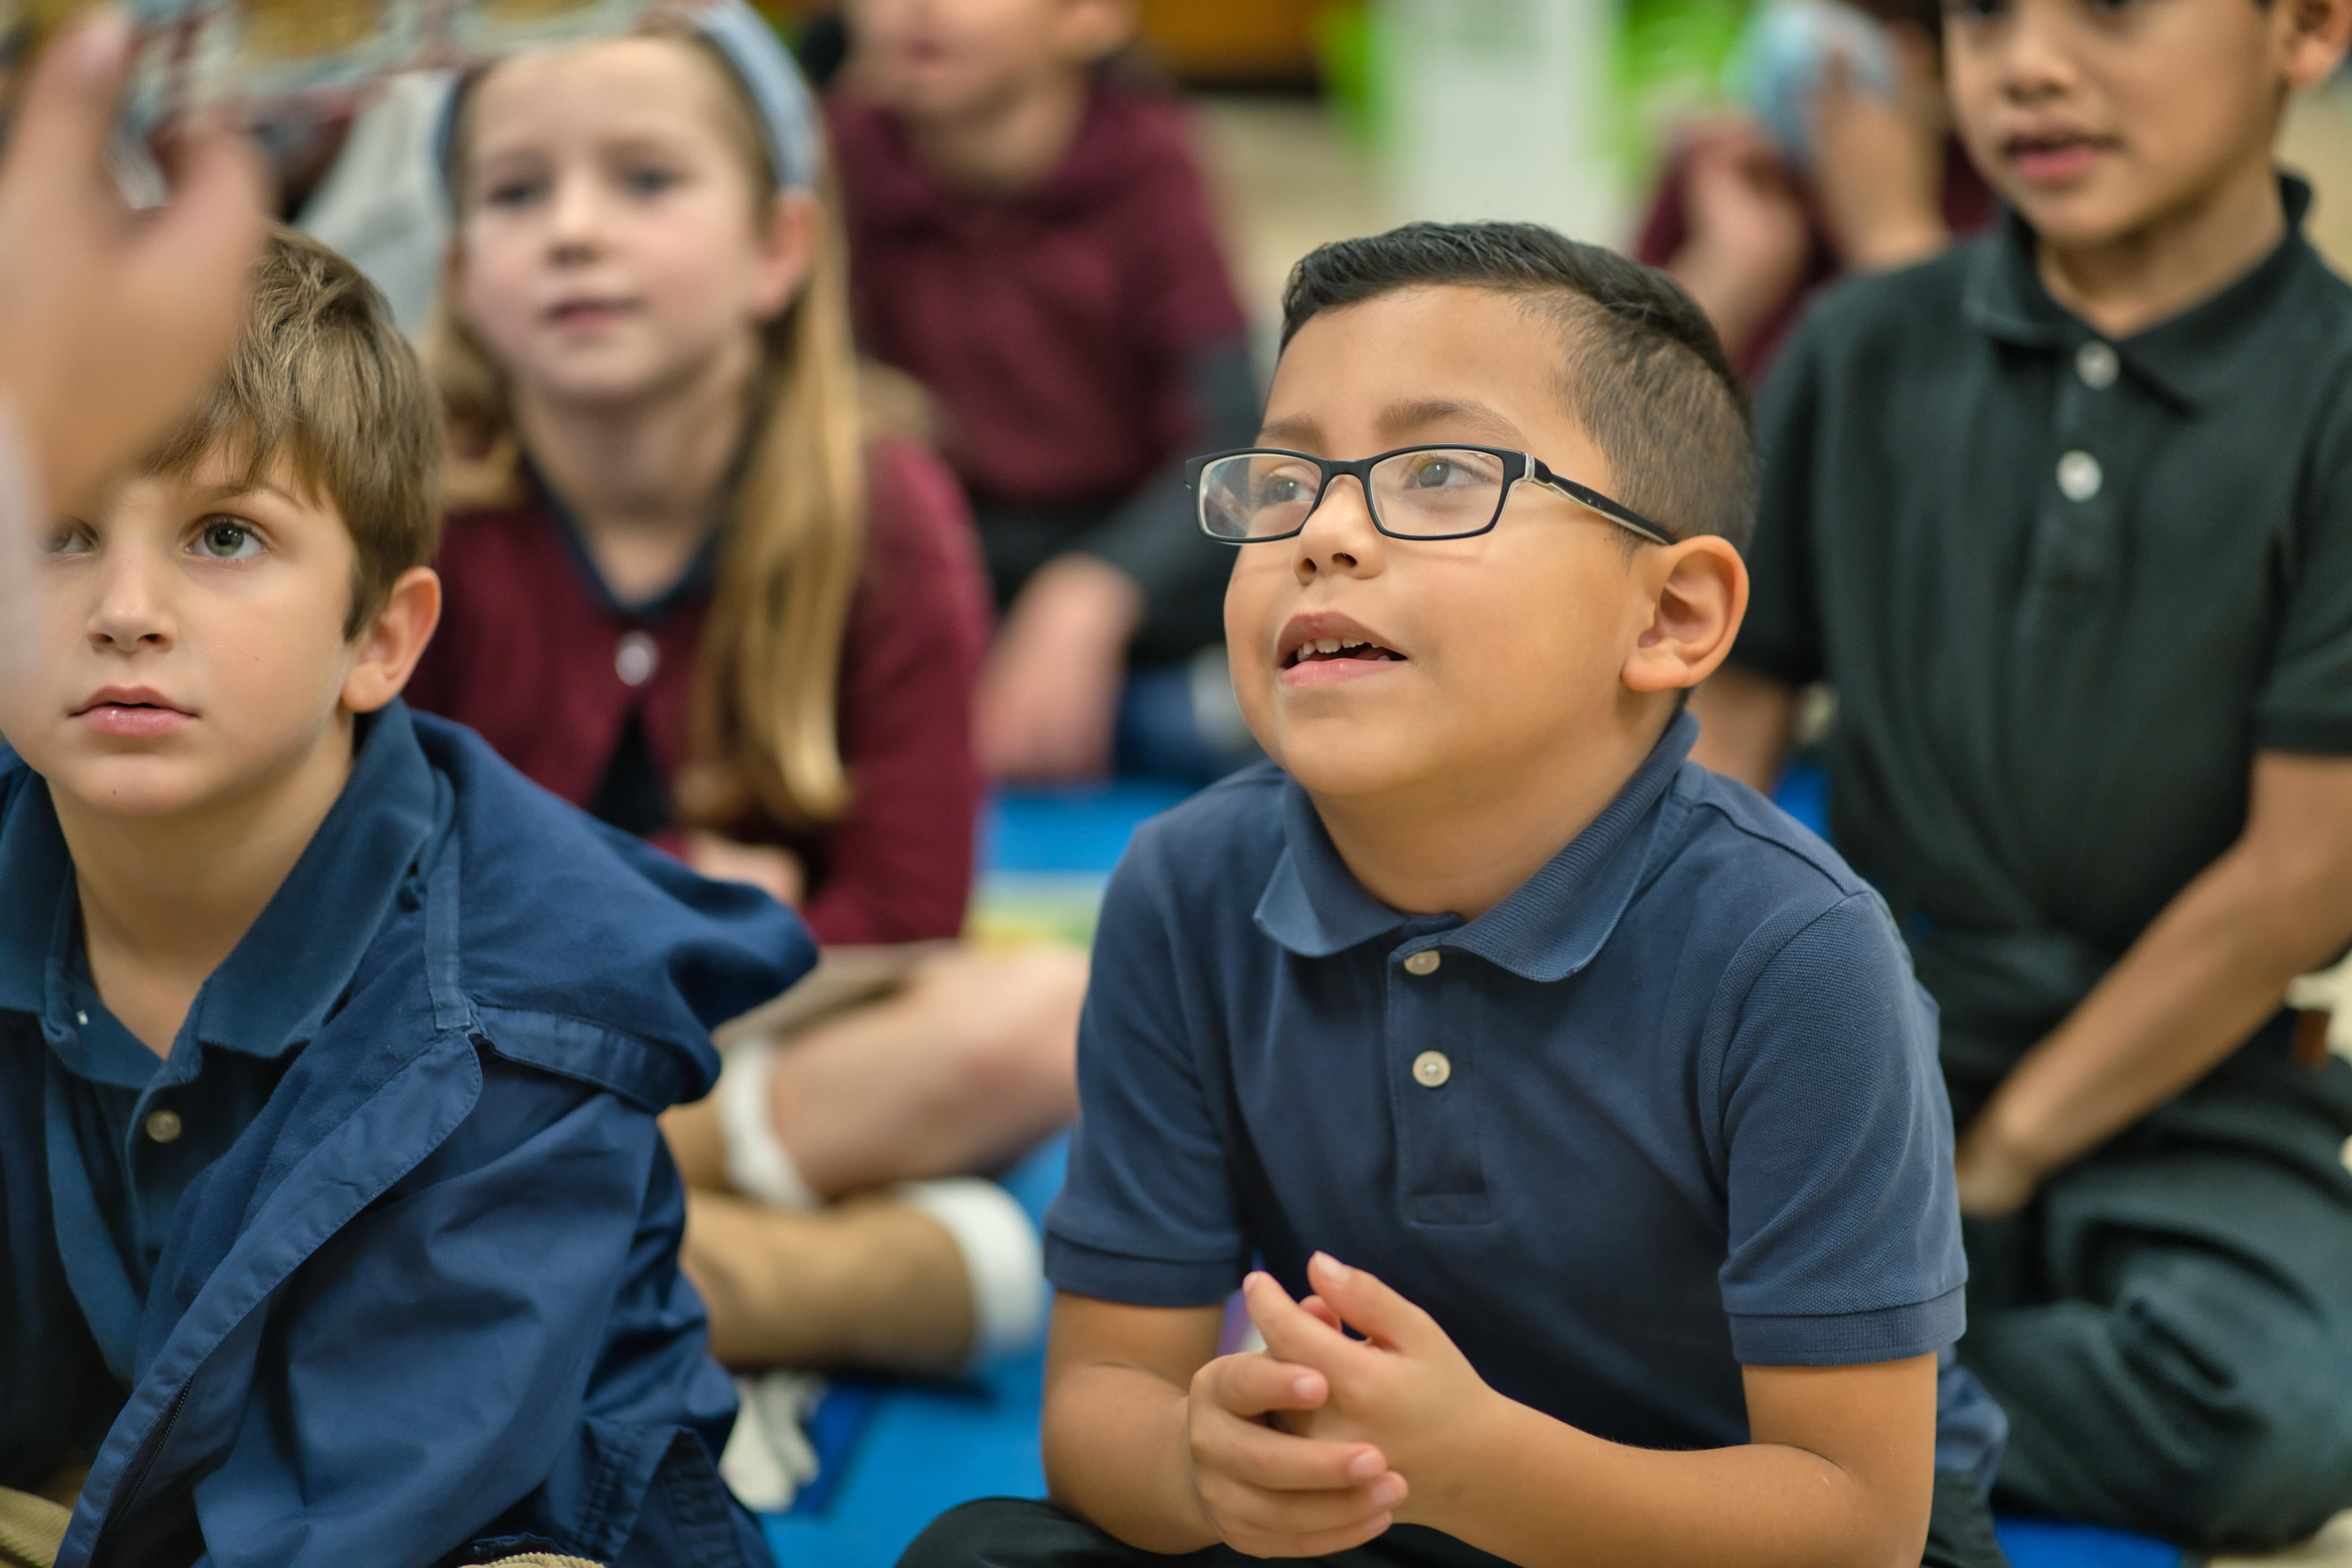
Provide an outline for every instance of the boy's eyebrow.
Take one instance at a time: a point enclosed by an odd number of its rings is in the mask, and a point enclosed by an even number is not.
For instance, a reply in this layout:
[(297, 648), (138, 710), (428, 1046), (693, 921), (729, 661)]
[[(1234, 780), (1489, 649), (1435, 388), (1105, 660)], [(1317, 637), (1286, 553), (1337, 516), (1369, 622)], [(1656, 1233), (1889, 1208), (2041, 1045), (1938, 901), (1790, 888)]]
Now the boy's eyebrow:
[(1266, 423), (1261, 427), (1258, 438), (1263, 442), (1291, 446), (1303, 450), (1314, 451), (1320, 437), (1320, 428), (1310, 416), (1296, 416)]
[[(1525, 445), (1525, 434), (1501, 414), (1481, 402), (1455, 399), (1399, 400), (1382, 412), (1375, 424), (1383, 440), (1403, 441), (1432, 425), (1446, 423), (1465, 425), (1501, 444), (1517, 448)], [(1270, 422), (1261, 428), (1259, 440), (1313, 451), (1319, 450), (1320, 427), (1311, 417), (1302, 415)]]
[(1389, 437), (1401, 437), (1435, 424), (1447, 423), (1468, 424), (1499, 442), (1516, 447), (1524, 444), (1525, 435), (1507, 418), (1482, 402), (1454, 399), (1403, 400), (1391, 405), (1381, 415), (1377, 426)]

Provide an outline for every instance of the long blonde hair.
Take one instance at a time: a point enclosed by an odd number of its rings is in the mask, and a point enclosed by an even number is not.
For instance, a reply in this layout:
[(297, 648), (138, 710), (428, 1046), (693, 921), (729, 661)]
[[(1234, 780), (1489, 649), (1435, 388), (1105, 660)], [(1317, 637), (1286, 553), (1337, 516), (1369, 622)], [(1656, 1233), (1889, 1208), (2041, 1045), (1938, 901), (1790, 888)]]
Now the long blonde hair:
[[(809, 272), (793, 303), (763, 330), (761, 363), (696, 672), (692, 763), (673, 781), (674, 808), (686, 824), (727, 831), (762, 811), (790, 827), (813, 828), (839, 817), (852, 796), (838, 742), (837, 692), (846, 621), (864, 563), (866, 493), (859, 370), (853, 342), (841, 205), (829, 172), (820, 182), (823, 229)], [(512, 499), (520, 487), (520, 455), (505, 374), (450, 305), (446, 289), (428, 336), (425, 359), (441, 390), (451, 429), (444, 498), (456, 509)], [(753, 103), (722, 53), (691, 36), (669, 34), (706, 57), (727, 86), (730, 124), (766, 205), (780, 195)], [(450, 190), (462, 205), (467, 140), (462, 103), (451, 142)]]

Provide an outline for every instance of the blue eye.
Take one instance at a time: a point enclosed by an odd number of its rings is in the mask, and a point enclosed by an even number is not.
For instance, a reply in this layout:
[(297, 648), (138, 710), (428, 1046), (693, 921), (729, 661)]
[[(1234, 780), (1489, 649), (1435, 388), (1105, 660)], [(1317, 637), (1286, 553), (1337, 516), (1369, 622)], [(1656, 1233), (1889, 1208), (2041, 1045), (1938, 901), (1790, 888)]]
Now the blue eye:
[(643, 166), (627, 171), (622, 177), (622, 184), (632, 195), (643, 197), (658, 196), (681, 183), (679, 174), (672, 169), (654, 166)]
[(263, 552), (259, 536), (250, 526), (236, 519), (218, 517), (206, 520), (199, 528), (193, 545), (196, 552), (206, 559), (220, 561), (247, 560)]

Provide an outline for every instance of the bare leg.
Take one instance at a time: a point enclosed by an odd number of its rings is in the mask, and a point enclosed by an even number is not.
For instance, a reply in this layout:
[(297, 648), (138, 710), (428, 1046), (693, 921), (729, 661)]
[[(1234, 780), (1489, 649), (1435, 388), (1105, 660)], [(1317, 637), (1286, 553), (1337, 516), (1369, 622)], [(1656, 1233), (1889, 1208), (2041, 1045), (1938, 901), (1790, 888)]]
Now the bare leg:
[(1082, 954), (1042, 946), (1007, 953), (960, 949), (924, 963), (901, 993), (815, 1025), (780, 1051), (773, 1068), (772, 1093), (776, 1131), (810, 1188), (827, 1198), (900, 1181), (987, 1171), (1007, 1163), (1076, 1116), (1075, 1037), (1088, 968)]
[(729, 1366), (853, 1367), (927, 1373), (950, 1373), (969, 1356), (974, 1333), (972, 1297), (966, 1264), (956, 1241), (938, 1221), (909, 1206), (875, 1196), (853, 1199), (813, 1214), (784, 1210), (719, 1194), (690, 1190), (681, 1265), (709, 1309), (712, 1352)]

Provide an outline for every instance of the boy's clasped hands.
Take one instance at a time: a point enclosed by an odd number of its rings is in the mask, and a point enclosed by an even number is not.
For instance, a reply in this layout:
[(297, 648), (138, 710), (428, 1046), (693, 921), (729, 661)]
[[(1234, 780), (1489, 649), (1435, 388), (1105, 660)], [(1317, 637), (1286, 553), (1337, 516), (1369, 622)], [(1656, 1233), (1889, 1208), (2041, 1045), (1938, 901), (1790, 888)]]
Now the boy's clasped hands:
[(1306, 1558), (1349, 1549), (1379, 1536), (1399, 1519), (1429, 1513), (1449, 1491), (1445, 1469), (1472, 1450), (1465, 1437), (1488, 1425), (1505, 1401), (1492, 1390), (1430, 1315), (1370, 1274), (1318, 1252), (1307, 1266), (1316, 1294), (1297, 1301), (1270, 1275), (1255, 1271), (1244, 1284), (1244, 1303), (1266, 1349), (1221, 1356), (1203, 1364), (1190, 1385), (1188, 1426), (1192, 1488), (1206, 1522), (1226, 1544), (1250, 1555)]

